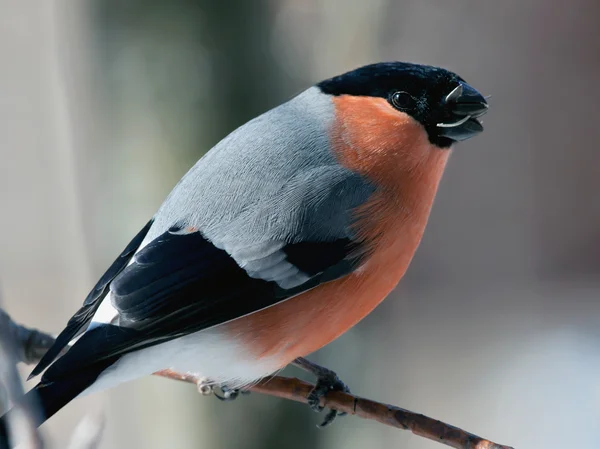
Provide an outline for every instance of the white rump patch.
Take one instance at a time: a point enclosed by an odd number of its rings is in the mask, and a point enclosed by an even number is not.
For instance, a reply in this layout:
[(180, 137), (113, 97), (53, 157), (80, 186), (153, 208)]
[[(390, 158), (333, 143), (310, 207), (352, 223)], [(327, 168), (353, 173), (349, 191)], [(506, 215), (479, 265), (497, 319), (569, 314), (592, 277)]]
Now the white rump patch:
[(216, 384), (224, 383), (231, 388), (237, 388), (249, 385), (273, 373), (282, 368), (274, 357), (257, 359), (246, 349), (245, 343), (228, 336), (221, 328), (217, 327), (184, 336), (176, 339), (127, 354), (102, 373), (94, 383), (80, 395), (81, 396), (111, 388), (115, 386), (165, 369), (169, 369), (183, 373), (190, 373), (200, 377), (204, 377)]

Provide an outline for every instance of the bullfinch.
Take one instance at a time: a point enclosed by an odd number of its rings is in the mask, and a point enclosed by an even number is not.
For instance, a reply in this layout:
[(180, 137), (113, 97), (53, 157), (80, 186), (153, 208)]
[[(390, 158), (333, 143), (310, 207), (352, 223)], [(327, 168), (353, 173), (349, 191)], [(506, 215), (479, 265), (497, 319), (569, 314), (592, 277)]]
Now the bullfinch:
[(30, 376), (44, 375), (29, 394), (37, 394), (41, 410), (38, 426), (74, 398), (166, 369), (196, 374), (235, 392), (293, 363), (318, 375), (318, 382), (310, 400), (318, 409), (319, 397), (331, 389), (346, 388), (334, 373), (302, 358), (334, 340), (371, 312), (401, 280), (422, 238), (436, 192), (453, 145), (484, 131), (478, 118), (489, 109), (485, 98), (456, 74), (442, 68), (399, 62), (368, 65), (316, 84), (285, 103), (261, 115), (232, 132), (200, 159), (175, 187), (154, 216), (133, 239), (103, 275)]

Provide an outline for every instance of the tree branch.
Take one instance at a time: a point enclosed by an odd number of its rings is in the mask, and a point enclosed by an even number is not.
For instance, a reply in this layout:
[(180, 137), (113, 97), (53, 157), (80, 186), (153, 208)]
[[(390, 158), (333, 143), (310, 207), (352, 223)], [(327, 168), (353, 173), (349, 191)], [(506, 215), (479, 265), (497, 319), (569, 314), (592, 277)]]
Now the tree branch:
[[(416, 435), (438, 442), (457, 449), (512, 449), (511, 447), (494, 443), (458, 428), (435, 419), (394, 406), (381, 403), (339, 391), (332, 391), (325, 397), (321, 399), (321, 405), (328, 408), (332, 408), (364, 419), (373, 420), (385, 425), (405, 430), (409, 430)], [(307, 398), (312, 389), (313, 385), (295, 378), (291, 378), (280, 376), (276, 376), (265, 379), (249, 389), (249, 391), (307, 404)], [(204, 379), (188, 374), (182, 374), (167, 369), (154, 374), (162, 377), (194, 384), (204, 394)]]
[(51, 346), (54, 342), (55, 338), (50, 335), (15, 323), (5, 311), (0, 308), (0, 324), (3, 330), (12, 341), (15, 342), (15, 357), (17, 361), (29, 364), (37, 363)]
[[(23, 386), (16, 368), (16, 362), (22, 362), (30, 364), (37, 363), (54, 342), (55, 338), (48, 334), (16, 324), (6, 312), (0, 309), (0, 414), (7, 412), (9, 403), (19, 404), (15, 406), (17, 413), (7, 420), (13, 445), (17, 441), (26, 444), (18, 446), (33, 449), (43, 449), (46, 445), (35, 424), (38, 404), (30, 399), (23, 400), (24, 395)], [(96, 449), (100, 442), (102, 434), (104, 421), (103, 416), (85, 416), (76, 428), (68, 449)]]
[[(415, 434), (457, 449), (514, 449), (510, 447), (495, 443), (438, 420), (394, 406), (381, 403), (342, 392), (332, 390), (326, 397), (321, 399), (321, 405), (341, 411), (365, 419), (373, 420), (385, 425), (409, 431)], [(0, 309), (0, 317), (9, 321), (11, 332), (19, 349), (18, 353), (20, 361), (27, 363), (35, 363), (51, 345), (54, 339), (51, 335), (21, 326), (13, 322), (7, 314)], [(274, 376), (263, 380), (249, 389), (249, 391), (307, 404), (307, 397), (314, 386), (298, 379), (279, 376)], [(202, 394), (207, 394), (211, 390), (206, 388), (206, 380), (192, 375), (179, 373), (169, 370), (165, 370), (154, 374), (162, 377), (194, 384)]]
[[(21, 340), (17, 340), (13, 332), (17, 326), (5, 312), (0, 313), (0, 381), (1, 399), (0, 409), (3, 413), (7, 411), (10, 403), (16, 404), (24, 394), (23, 386), (16, 368), (17, 358), (21, 356)], [(9, 435), (14, 435), (18, 430), (30, 449), (43, 449), (44, 444), (35, 424), (36, 405), (30, 401), (25, 401), (16, 406), (17, 412), (17, 419), (9, 419), (5, 425)]]

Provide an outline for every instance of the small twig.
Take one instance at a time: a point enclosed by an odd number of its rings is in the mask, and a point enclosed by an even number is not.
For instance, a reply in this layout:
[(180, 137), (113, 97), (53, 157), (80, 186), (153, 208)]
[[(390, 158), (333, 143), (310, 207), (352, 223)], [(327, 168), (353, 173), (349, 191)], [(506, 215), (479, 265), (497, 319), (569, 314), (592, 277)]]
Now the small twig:
[[(21, 381), (15, 366), (17, 362), (32, 364), (38, 362), (44, 354), (54, 342), (55, 338), (48, 334), (16, 324), (4, 310), (0, 309), (0, 374), (1, 382), (0, 389), (5, 395), (0, 402), (0, 410), (4, 413), (8, 402), (19, 403), (16, 422), (10, 422), (11, 429), (16, 436), (15, 440), (25, 442), (26, 449), (44, 449), (45, 443), (34, 423), (38, 421), (35, 417), (37, 410), (37, 405), (31, 401), (23, 401), (24, 393)], [(104, 425), (104, 415), (94, 418), (87, 416), (76, 428), (69, 447), (71, 449), (96, 449), (100, 443)]]
[(8, 424), (9, 435), (18, 433), (24, 436), (23, 440), (27, 441), (27, 447), (31, 449), (43, 449), (44, 443), (35, 424), (36, 405), (29, 401), (23, 401), (24, 393), (22, 384), (16, 368), (17, 357), (22, 350), (21, 345), (22, 341), (16, 339), (12, 331), (19, 326), (15, 324), (7, 314), (3, 312), (0, 316), (0, 387), (2, 391), (2, 399), (1, 410), (6, 411), (9, 403), (19, 403)]
[(54, 342), (55, 338), (48, 334), (16, 324), (4, 310), (0, 309), (0, 325), (3, 329), (15, 343), (15, 357), (18, 362), (29, 364), (37, 363), (51, 346)]
[[(325, 397), (321, 399), (321, 405), (328, 408), (332, 408), (364, 419), (373, 420), (385, 425), (405, 430), (409, 430), (415, 434), (457, 449), (514, 449), (510, 447), (494, 443), (458, 428), (435, 419), (397, 407), (362, 398), (339, 391), (332, 391)], [(275, 376), (259, 382), (248, 390), (250, 391), (303, 403), (307, 403), (307, 397), (314, 386), (298, 379), (279, 376)], [(167, 369), (154, 374), (162, 377), (194, 384), (200, 389), (204, 385), (202, 380), (190, 374), (181, 374)]]
[[(333, 391), (320, 401), (324, 407), (332, 408), (365, 419), (373, 420), (385, 425), (405, 430), (409, 430), (416, 435), (421, 436), (457, 449), (514, 449), (510, 447), (495, 443), (438, 420), (397, 407), (358, 397), (351, 394)], [(307, 403), (307, 397), (314, 386), (298, 379), (279, 376), (273, 376), (262, 381), (250, 388), (250, 391), (303, 403)], [(15, 324), (5, 313), (0, 310), (11, 322), (17, 328), (18, 344), (28, 346), (22, 349), (23, 356), (21, 360), (27, 363), (35, 363), (49, 347), (49, 343), (54, 341), (53, 337), (48, 334), (31, 329)], [(189, 374), (180, 373), (169, 370), (165, 370), (154, 374), (162, 377), (194, 384), (202, 394), (206, 394), (211, 390), (206, 387), (205, 379)], [(36, 338), (30, 338), (32, 333), (36, 333)]]

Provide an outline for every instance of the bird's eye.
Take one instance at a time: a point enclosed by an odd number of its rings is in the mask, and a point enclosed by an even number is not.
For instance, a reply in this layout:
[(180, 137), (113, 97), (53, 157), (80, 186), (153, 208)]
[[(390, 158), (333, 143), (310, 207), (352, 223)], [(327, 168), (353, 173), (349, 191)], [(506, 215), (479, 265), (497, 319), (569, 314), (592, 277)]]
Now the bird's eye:
[(414, 106), (415, 102), (414, 98), (408, 93), (403, 91), (399, 91), (393, 93), (391, 97), (391, 102), (394, 107), (400, 110), (406, 110), (410, 109)]

